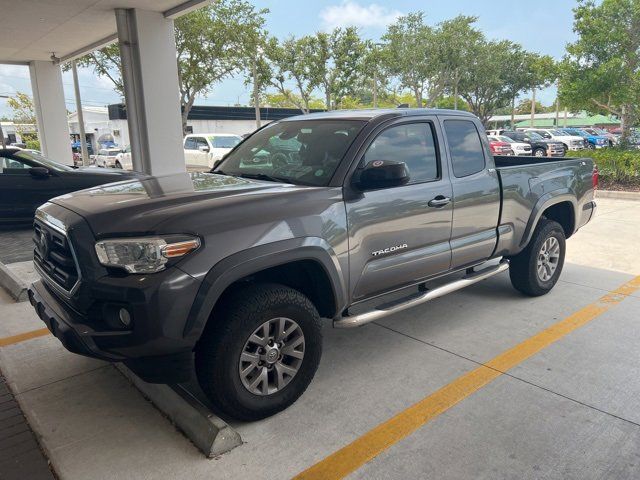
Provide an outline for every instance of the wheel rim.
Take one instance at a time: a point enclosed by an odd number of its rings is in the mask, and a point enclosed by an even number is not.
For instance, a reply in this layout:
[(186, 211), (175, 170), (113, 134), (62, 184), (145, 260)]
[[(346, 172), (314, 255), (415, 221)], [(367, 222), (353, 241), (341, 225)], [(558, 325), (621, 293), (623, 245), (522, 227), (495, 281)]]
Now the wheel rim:
[(557, 269), (560, 257), (560, 244), (556, 237), (549, 237), (544, 242), (538, 254), (537, 261), (537, 271), (539, 279), (544, 282), (550, 280), (553, 276)]
[(266, 321), (253, 332), (246, 342), (241, 353), (238, 366), (240, 378), (244, 387), (253, 394), (264, 396), (273, 394), (285, 388), (297, 374), (304, 358), (305, 348), (305, 339), (301, 328), (294, 320), (283, 317), (278, 317)]
[(536, 150), (535, 155), (537, 157), (542, 157), (544, 154), (545, 153), (541, 150)]

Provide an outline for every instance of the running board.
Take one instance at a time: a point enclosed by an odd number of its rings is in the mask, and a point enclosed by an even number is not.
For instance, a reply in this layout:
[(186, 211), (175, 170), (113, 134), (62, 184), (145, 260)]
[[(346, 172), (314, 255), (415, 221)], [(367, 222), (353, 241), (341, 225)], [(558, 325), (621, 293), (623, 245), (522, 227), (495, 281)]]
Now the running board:
[(352, 316), (346, 316), (334, 321), (332, 325), (336, 328), (351, 328), (360, 326), (407, 309), (427, 302), (456, 291), (486, 279), (502, 272), (506, 271), (509, 267), (508, 261), (504, 260), (497, 265), (467, 275), (460, 279), (425, 292), (416, 297), (416, 296), (405, 302), (384, 307), (380, 306), (371, 311)]

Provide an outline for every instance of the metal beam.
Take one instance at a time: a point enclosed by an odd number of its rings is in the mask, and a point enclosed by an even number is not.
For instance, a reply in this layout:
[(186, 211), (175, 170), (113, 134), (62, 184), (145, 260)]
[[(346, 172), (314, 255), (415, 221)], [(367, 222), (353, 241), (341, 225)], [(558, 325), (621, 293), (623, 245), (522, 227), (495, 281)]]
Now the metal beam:
[(85, 46), (70, 53), (59, 58), (56, 63), (64, 63), (68, 61), (76, 59), (85, 55), (86, 54), (98, 49), (100, 49), (118, 40), (117, 32), (104, 38)]
[(181, 4), (171, 8), (163, 13), (165, 18), (174, 19), (179, 17), (199, 8), (200, 8), (206, 4), (211, 2), (211, 0), (189, 0)]

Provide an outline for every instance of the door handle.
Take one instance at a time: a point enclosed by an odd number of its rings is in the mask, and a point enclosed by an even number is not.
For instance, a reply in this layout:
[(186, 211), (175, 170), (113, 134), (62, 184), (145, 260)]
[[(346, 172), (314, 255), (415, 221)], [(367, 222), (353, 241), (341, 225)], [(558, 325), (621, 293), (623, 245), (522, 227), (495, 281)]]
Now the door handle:
[(432, 207), (439, 208), (443, 207), (447, 205), (451, 202), (451, 199), (442, 195), (439, 195), (435, 197), (435, 198), (428, 202), (428, 206)]

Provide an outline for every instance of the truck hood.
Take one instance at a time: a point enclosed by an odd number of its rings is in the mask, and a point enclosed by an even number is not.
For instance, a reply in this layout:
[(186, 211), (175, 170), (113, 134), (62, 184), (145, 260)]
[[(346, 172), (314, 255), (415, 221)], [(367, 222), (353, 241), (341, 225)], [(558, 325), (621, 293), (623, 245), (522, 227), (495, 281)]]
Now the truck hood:
[(279, 196), (316, 188), (205, 173), (184, 173), (157, 177), (153, 176), (98, 186), (53, 198), (51, 202), (64, 207), (84, 217), (97, 237), (119, 233), (134, 234), (144, 234), (157, 233), (154, 228), (176, 216), (205, 211), (211, 212), (215, 209), (224, 208), (236, 203), (250, 200), (256, 202), (256, 195), (261, 195), (261, 202), (267, 194)]

